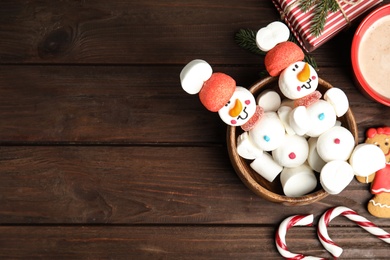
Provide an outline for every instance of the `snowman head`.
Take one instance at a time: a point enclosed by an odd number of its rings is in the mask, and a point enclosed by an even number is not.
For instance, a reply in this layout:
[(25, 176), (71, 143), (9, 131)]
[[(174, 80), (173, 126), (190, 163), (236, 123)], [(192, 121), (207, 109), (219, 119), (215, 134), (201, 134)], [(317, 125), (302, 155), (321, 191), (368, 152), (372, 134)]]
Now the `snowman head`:
[(309, 64), (305, 62), (300, 61), (292, 64), (282, 71), (279, 78), (279, 87), (282, 93), (288, 98), (293, 100), (301, 98), (306, 96), (312, 93), (317, 89), (318, 85), (318, 77), (317, 73), (313, 67)]
[(218, 111), (220, 117), (226, 124), (234, 126), (241, 126), (247, 122), (254, 114), (256, 110), (256, 102), (254, 97), (250, 91), (245, 88), (237, 86), (232, 96), (228, 102)]

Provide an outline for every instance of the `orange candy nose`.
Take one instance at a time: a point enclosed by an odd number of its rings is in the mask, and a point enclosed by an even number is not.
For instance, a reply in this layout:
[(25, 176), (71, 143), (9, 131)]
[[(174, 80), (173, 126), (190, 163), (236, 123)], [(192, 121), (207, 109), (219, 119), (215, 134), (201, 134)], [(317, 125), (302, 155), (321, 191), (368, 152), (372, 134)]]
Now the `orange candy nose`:
[(230, 108), (229, 115), (232, 117), (237, 117), (241, 112), (243, 107), (241, 101), (238, 99), (237, 99), (233, 108), (231, 110)]
[(308, 63), (305, 63), (303, 68), (302, 71), (300, 71), (297, 75), (298, 80), (302, 82), (306, 82), (309, 79), (310, 75), (310, 69)]

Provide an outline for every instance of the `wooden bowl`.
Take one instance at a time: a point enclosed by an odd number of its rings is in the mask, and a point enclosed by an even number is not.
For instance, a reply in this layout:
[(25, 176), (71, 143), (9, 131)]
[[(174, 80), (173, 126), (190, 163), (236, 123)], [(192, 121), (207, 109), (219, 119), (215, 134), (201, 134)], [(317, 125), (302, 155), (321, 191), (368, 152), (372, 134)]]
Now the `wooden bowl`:
[[(237, 143), (237, 137), (243, 132), (240, 127), (228, 126), (227, 131), (227, 146), (230, 159), (233, 166), (236, 172), (244, 184), (257, 195), (262, 197), (272, 202), (279, 203), (286, 205), (293, 206), (311, 204), (324, 198), (329, 195), (321, 186), (319, 180), (316, 188), (312, 193), (298, 197), (289, 197), (284, 195), (283, 192), (279, 176), (273, 182), (269, 182), (253, 170), (249, 165), (251, 161), (243, 158), (238, 155), (236, 147)], [(267, 89), (272, 89), (278, 92), (283, 97), (278, 87), (278, 77), (268, 77), (255, 83), (250, 89), (251, 93), (256, 97), (263, 91)], [(351, 109), (348, 109), (347, 113), (342, 117), (338, 118), (342, 125), (343, 126), (350, 130), (354, 137), (356, 145), (358, 142), (358, 129)], [(319, 82), (317, 90), (324, 94), (326, 90), (332, 87), (329, 83), (319, 78)], [(319, 173), (315, 175), (319, 178)]]

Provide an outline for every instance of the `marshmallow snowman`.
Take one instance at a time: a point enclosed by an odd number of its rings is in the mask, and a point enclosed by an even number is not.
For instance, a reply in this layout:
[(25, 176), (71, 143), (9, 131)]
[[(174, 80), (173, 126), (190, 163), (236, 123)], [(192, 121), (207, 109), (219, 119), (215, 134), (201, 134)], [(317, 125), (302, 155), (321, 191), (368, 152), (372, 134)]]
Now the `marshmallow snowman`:
[(223, 73), (213, 73), (212, 67), (204, 60), (197, 59), (188, 63), (182, 70), (180, 74), (180, 78), (182, 87), (188, 94), (199, 94), (200, 101), (209, 111), (218, 113), (223, 122), (232, 126), (241, 126), (247, 123), (255, 114), (257, 110), (255, 98), (250, 91), (245, 88), (236, 85), (235, 80), (229, 76)]
[[(320, 99), (321, 93), (316, 90), (318, 86), (318, 75), (314, 68), (309, 64), (302, 61), (304, 56), (301, 49), (290, 42), (287, 46), (286, 41), (289, 36), (289, 31), (287, 26), (281, 22), (274, 22), (259, 30), (256, 37), (257, 45), (260, 49), (269, 51), (266, 55), (265, 59), (266, 67), (271, 76), (279, 76), (279, 88), (283, 95), (287, 98), (294, 101), (296, 107), (291, 110), (288, 117), (288, 124), (297, 135), (307, 135), (313, 137), (317, 137), (321, 134), (335, 125), (336, 118), (345, 114), (349, 107), (348, 99), (343, 91), (338, 88), (333, 88), (327, 91), (324, 95), (324, 100)], [(299, 49), (302, 53), (298, 55)]]
[[(335, 194), (339, 193), (350, 183), (354, 175), (354, 169), (347, 161), (351, 155), (355, 144), (352, 134), (346, 129), (337, 125), (337, 117), (343, 116), (349, 108), (349, 102), (344, 92), (338, 88), (331, 88), (324, 95), (324, 99), (321, 99), (322, 94), (317, 90), (319, 79), (316, 71), (311, 65), (303, 61), (303, 52), (292, 43), (286, 44), (280, 39), (287, 39), (287, 35), (275, 37), (269, 32), (273, 27), (276, 32), (289, 34), (280, 28), (286, 25), (279, 23), (277, 27), (273, 24), (259, 30), (256, 38), (258, 47), (262, 50), (267, 50), (265, 61), (266, 68), (271, 76), (279, 76), (278, 82), (281, 93), (288, 99), (293, 101), (293, 105), (282, 103), (277, 112), (286, 130), (288, 136), (300, 137), (307, 142), (304, 136), (310, 138), (304, 149), (300, 147), (303, 151), (307, 160), (305, 164), (293, 165), (285, 164), (290, 161), (288, 156), (294, 157), (293, 153), (281, 152), (287, 149), (293, 149), (289, 143), (274, 150), (273, 155), (274, 160), (284, 168), (281, 175), (282, 184), (285, 194), (303, 195), (306, 187), (313, 187), (313, 176), (308, 169), (320, 172), (320, 180), (323, 187), (328, 193)], [(294, 181), (288, 182), (289, 178), (293, 179), (296, 175), (299, 183), (307, 183), (307, 185), (300, 186), (295, 184), (291, 185)], [(336, 178), (336, 172), (341, 178)], [(294, 146), (299, 147), (298, 143)]]
[(321, 95), (317, 90), (318, 84), (318, 75), (312, 66), (305, 62), (299, 61), (288, 66), (279, 76), (279, 87), (282, 93), (288, 98), (295, 101), (299, 105), (290, 112), (289, 120), (289, 124), (295, 132), (300, 135), (307, 135), (311, 137), (317, 137), (327, 130), (334, 126), (336, 122), (336, 118), (342, 116), (347, 112), (349, 105), (348, 99), (344, 92), (338, 88), (330, 88), (325, 94), (323, 99), (319, 99)]

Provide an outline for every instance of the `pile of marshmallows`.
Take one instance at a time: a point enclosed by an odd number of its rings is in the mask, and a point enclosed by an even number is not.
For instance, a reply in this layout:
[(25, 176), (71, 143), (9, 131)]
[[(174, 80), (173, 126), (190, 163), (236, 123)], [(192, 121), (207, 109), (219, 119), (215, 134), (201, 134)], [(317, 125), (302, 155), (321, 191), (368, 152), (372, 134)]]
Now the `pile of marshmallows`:
[(303, 62), (304, 54), (300, 47), (288, 40), (290, 32), (287, 26), (281, 22), (274, 22), (258, 31), (256, 41), (259, 48), (267, 53), (264, 62), (266, 69), (271, 76), (279, 76), (278, 84), (283, 98), (274, 90), (265, 90), (256, 98), (245, 88), (237, 86), (234, 79), (223, 73), (214, 73), (211, 67), (206, 61), (198, 59), (190, 62), (183, 68), (180, 74), (182, 88), (189, 94), (199, 94), (200, 101), (207, 109), (218, 114), (225, 123), (232, 126), (240, 126), (245, 131), (237, 138), (237, 152), (241, 157), (252, 161), (250, 164), (251, 168), (271, 183), (279, 174), (285, 196), (292, 197), (302, 196), (314, 190), (317, 185), (316, 172), (320, 174), (320, 183), (329, 194), (339, 194), (352, 180), (354, 175), (367, 176), (385, 167), (385, 157), (380, 148), (372, 144), (360, 144), (356, 146), (354, 137), (350, 131), (341, 125), (337, 118), (343, 116), (349, 108), (348, 98), (340, 88), (331, 88), (323, 95), (317, 90), (318, 80), (317, 72), (307, 63)]

